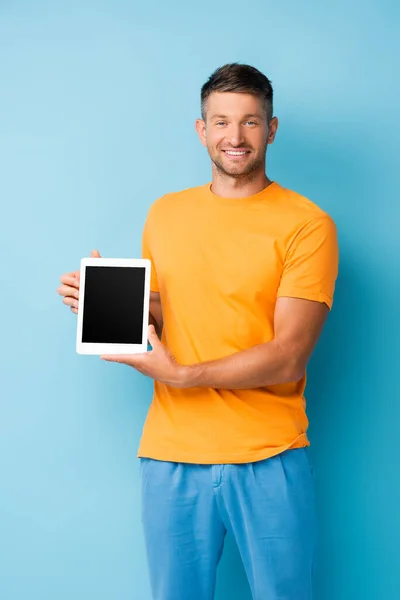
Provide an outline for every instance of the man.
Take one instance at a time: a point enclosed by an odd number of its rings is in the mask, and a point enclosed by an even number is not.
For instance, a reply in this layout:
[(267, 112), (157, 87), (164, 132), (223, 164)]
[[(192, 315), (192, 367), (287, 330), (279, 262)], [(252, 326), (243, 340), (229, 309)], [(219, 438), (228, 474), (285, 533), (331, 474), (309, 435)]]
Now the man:
[[(315, 521), (312, 477), (307, 455), (307, 420), (304, 397), (306, 367), (332, 304), (338, 261), (336, 228), (330, 217), (309, 200), (272, 182), (265, 174), (267, 145), (273, 143), (279, 123), (272, 113), (273, 93), (270, 81), (254, 67), (231, 63), (215, 71), (201, 90), (202, 118), (196, 121), (196, 130), (212, 161), (212, 183), (162, 197), (151, 206), (143, 234), (143, 256), (152, 261), (149, 341), (153, 351), (142, 355), (101, 358), (126, 364), (154, 379), (155, 393), (144, 428), (139, 452), (142, 462), (143, 520), (153, 598), (157, 600), (213, 600), (216, 574), (226, 531), (230, 531), (238, 545), (254, 600), (310, 600), (312, 596), (312, 574), (315, 549)], [(63, 301), (77, 313), (79, 290), (79, 272), (61, 276)]]

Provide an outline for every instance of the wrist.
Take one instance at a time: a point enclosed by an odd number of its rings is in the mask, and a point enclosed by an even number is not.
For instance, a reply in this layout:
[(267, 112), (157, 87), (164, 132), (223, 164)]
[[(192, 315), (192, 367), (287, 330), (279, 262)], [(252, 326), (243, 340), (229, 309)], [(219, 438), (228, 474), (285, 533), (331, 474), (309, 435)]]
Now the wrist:
[(186, 388), (195, 387), (194, 374), (194, 370), (192, 366), (179, 365), (178, 372), (177, 383), (177, 387)]

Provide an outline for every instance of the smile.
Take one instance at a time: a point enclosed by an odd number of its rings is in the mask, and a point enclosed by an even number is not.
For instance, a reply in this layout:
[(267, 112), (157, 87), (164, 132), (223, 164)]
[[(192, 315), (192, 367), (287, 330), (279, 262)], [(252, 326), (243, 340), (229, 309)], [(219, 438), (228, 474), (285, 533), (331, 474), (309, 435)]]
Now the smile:
[(227, 155), (232, 156), (243, 156), (249, 153), (249, 151), (239, 151), (223, 150)]

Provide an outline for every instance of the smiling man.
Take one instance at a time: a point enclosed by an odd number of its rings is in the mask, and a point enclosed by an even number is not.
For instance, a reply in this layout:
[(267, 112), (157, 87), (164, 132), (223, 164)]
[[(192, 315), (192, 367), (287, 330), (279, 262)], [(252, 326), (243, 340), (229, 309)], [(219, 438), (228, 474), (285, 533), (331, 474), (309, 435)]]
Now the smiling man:
[[(223, 66), (212, 74), (201, 90), (202, 116), (196, 123), (197, 132), (212, 161), (212, 181), (206, 185), (163, 196), (151, 206), (143, 233), (143, 256), (152, 261), (150, 353), (132, 356), (106, 356), (102, 359), (124, 363), (154, 379), (154, 396), (146, 421), (141, 442), (143, 520), (151, 582), (154, 600), (213, 600), (216, 572), (227, 530), (234, 536), (242, 558), (254, 600), (311, 600), (315, 542), (315, 522), (313, 482), (307, 452), (307, 420), (304, 397), (306, 367), (332, 304), (338, 265), (337, 231), (331, 218), (311, 201), (266, 177), (266, 150), (275, 138), (279, 121), (273, 115), (273, 93), (270, 81), (254, 67), (234, 63)], [(77, 313), (79, 293), (78, 271), (61, 276), (63, 301)]]

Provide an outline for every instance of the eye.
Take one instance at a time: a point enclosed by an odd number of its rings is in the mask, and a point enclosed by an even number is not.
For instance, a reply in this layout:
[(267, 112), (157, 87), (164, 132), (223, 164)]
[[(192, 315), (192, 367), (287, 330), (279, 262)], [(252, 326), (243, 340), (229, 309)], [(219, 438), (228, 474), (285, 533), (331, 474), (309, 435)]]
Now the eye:
[(257, 125), (257, 122), (253, 121), (247, 121), (246, 124), (251, 124), (249, 125), (253, 126)]
[(220, 121), (216, 122), (217, 127), (218, 126), (222, 126), (226, 124), (226, 122), (224, 121)]

